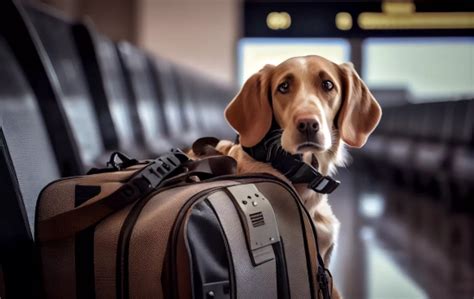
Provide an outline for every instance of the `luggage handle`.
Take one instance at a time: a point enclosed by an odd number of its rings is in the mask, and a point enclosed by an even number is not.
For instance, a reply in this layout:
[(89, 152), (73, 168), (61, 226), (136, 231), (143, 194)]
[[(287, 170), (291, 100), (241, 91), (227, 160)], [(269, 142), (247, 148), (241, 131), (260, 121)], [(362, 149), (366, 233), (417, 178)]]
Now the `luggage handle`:
[(109, 215), (134, 202), (144, 197), (153, 191), (165, 185), (171, 185), (176, 182), (174, 179), (178, 173), (183, 172), (183, 178), (193, 175), (204, 178), (212, 177), (235, 173), (236, 165), (236, 161), (230, 157), (226, 156), (217, 156), (195, 161), (189, 159), (180, 149), (174, 149), (169, 153), (161, 156), (137, 172), (122, 186), (111, 194), (101, 199), (91, 203), (85, 203), (75, 208), (47, 219), (38, 222), (37, 235), (37, 240), (43, 242), (61, 239), (69, 237), (96, 224)]

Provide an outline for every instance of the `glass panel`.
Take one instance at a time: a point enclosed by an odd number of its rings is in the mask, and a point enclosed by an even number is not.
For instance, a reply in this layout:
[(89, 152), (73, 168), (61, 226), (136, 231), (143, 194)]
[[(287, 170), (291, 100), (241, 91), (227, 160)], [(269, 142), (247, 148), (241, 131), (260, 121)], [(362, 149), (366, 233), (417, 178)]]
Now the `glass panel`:
[(434, 101), (444, 99), (456, 99), (464, 97), (472, 97), (474, 93), (474, 38), (369, 38), (363, 44), (363, 78), (370, 88), (377, 89), (406, 89), (410, 95), (409, 100), (415, 102)]

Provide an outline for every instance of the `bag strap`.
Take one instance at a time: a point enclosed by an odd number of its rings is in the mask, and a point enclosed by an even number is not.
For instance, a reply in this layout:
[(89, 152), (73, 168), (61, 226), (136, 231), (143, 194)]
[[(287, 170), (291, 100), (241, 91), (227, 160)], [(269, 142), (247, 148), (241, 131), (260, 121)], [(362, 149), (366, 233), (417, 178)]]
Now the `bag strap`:
[(75, 208), (47, 219), (43, 220), (38, 223), (37, 239), (42, 242), (65, 238), (96, 224), (106, 217), (118, 210), (136, 201), (145, 197), (152, 192), (172, 181), (174, 177), (180, 173), (191, 175), (196, 175), (203, 178), (207, 176), (206, 178), (235, 173), (236, 163), (232, 158), (224, 156), (218, 157), (211, 157), (206, 159), (194, 161), (189, 159), (181, 150), (173, 150), (169, 153), (161, 156), (134, 174), (126, 183), (113, 193), (99, 200), (89, 204), (86, 203)]
[(95, 224), (105, 217), (127, 205), (145, 196), (155, 189), (159, 187), (162, 182), (176, 171), (185, 162), (189, 160), (187, 156), (179, 150), (172, 150), (171, 152), (159, 157), (137, 172), (122, 186), (118, 190), (98, 201), (88, 204), (86, 203), (68, 211), (44, 220), (38, 223), (38, 233), (37, 237), (41, 241), (64, 238), (70, 236)]
[(216, 147), (220, 140), (214, 137), (203, 137), (198, 139), (194, 142), (192, 146), (192, 150), (194, 154), (200, 157), (207, 157), (209, 156), (224, 155), (216, 149)]

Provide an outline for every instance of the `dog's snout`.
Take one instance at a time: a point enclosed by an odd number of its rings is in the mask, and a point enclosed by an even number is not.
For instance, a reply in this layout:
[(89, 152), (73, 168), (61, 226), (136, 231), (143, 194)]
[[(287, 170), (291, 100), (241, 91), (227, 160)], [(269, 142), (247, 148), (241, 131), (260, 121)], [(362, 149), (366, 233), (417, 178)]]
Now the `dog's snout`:
[(312, 136), (316, 134), (319, 130), (319, 122), (315, 119), (301, 119), (299, 120), (298, 120), (296, 125), (299, 132), (305, 134), (309, 136)]

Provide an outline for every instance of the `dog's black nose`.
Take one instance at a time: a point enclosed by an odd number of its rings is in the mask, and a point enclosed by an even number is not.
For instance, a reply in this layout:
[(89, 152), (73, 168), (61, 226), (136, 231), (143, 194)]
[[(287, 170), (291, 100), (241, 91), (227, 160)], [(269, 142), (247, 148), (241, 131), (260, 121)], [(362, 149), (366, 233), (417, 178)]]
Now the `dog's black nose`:
[(299, 119), (297, 123), (297, 127), (298, 131), (304, 134), (307, 134), (309, 138), (310, 137), (315, 135), (319, 130), (319, 123), (317, 120), (313, 119)]

